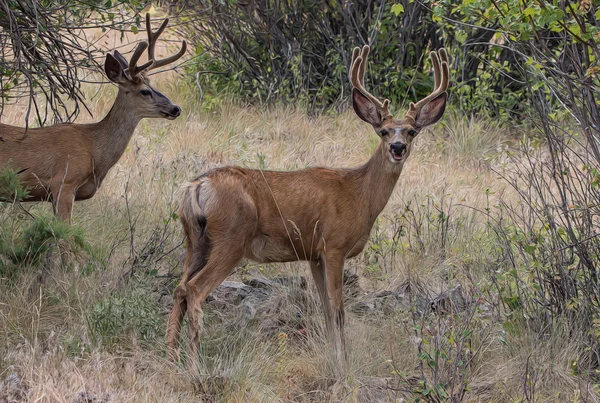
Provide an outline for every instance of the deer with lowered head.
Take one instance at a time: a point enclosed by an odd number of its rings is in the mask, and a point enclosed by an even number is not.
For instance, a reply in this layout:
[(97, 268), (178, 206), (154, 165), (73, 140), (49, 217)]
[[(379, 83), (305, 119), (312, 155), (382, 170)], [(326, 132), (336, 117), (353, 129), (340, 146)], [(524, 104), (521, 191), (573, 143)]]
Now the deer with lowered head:
[(345, 355), (342, 280), (344, 262), (363, 250), (374, 222), (387, 203), (408, 157), (415, 138), (422, 129), (437, 122), (445, 111), (449, 73), (447, 55), (443, 48), (430, 54), (434, 69), (434, 91), (418, 103), (411, 103), (409, 110), (401, 119), (395, 119), (390, 112), (388, 100), (380, 101), (364, 88), (364, 78), (369, 46), (353, 50), (350, 74), (354, 110), (360, 119), (372, 125), (381, 142), (368, 162), (360, 167), (351, 169), (312, 168), (290, 172), (265, 171), (231, 166), (212, 169), (183, 187), (179, 214), (183, 227), (187, 247), (182, 278), (174, 293), (174, 305), (169, 316), (166, 339), (170, 355), (176, 358), (183, 317), (188, 312), (188, 352), (195, 360), (203, 317), (202, 307), (207, 296), (226, 279), (241, 260), (246, 259), (261, 263), (274, 262), (308, 261), (324, 309), (327, 333), (333, 345), (337, 369), (341, 370)]
[[(146, 20), (148, 40), (140, 42), (135, 49), (129, 62), (117, 51), (106, 55), (105, 72), (110, 81), (118, 85), (118, 94), (110, 111), (101, 122), (86, 124), (59, 124), (42, 128), (26, 129), (0, 123), (0, 167), (8, 166), (17, 172), (22, 183), (30, 193), (25, 201), (52, 201), (55, 215), (61, 219), (69, 221), (71, 217), (73, 202), (90, 198), (96, 193), (109, 170), (116, 164), (124, 152), (141, 118), (157, 118), (176, 119), (181, 113), (181, 109), (165, 96), (152, 87), (146, 75), (148, 71), (170, 64), (184, 55), (186, 48), (185, 40), (178, 54), (158, 61), (154, 54), (156, 41), (169, 23), (166, 18), (156, 33), (152, 32), (149, 13)], [(138, 61), (147, 48), (149, 60), (138, 67)]]

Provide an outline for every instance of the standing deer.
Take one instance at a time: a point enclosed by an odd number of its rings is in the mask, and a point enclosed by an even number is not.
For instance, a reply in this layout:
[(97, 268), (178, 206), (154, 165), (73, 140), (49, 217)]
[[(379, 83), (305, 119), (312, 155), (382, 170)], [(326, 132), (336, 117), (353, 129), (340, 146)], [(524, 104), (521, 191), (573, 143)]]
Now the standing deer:
[(264, 171), (237, 167), (224, 167), (211, 170), (184, 186), (179, 215), (184, 229), (187, 248), (182, 278), (174, 293), (174, 304), (168, 320), (166, 340), (170, 355), (176, 357), (183, 316), (188, 313), (189, 353), (196, 357), (203, 317), (202, 306), (206, 298), (233, 270), (243, 258), (262, 263), (308, 260), (324, 310), (328, 335), (334, 346), (335, 358), (340, 370), (344, 360), (345, 346), (343, 333), (344, 317), (342, 279), (344, 261), (359, 254), (364, 248), (374, 221), (388, 202), (416, 136), (424, 128), (437, 122), (445, 111), (449, 75), (447, 55), (443, 48), (430, 54), (434, 69), (434, 91), (419, 102), (410, 104), (410, 109), (402, 119), (394, 119), (388, 109), (389, 100), (379, 101), (364, 88), (364, 77), (369, 47), (354, 48), (350, 73), (354, 109), (359, 118), (371, 124), (382, 141), (366, 165), (352, 169), (311, 168), (293, 172)]
[[(24, 201), (40, 201), (51, 200), (55, 215), (64, 220), (70, 221), (73, 201), (90, 199), (98, 189), (109, 170), (115, 165), (124, 152), (141, 118), (165, 118), (171, 120), (179, 116), (182, 110), (165, 96), (153, 88), (145, 75), (148, 71), (170, 64), (184, 55), (186, 48), (185, 40), (177, 54), (161, 60), (155, 59), (154, 51), (157, 40), (168, 24), (168, 19), (164, 20), (157, 32), (152, 32), (149, 13), (146, 17), (148, 42), (143, 41), (138, 44), (129, 62), (117, 51), (106, 54), (105, 71), (109, 79), (119, 87), (118, 94), (110, 111), (101, 122), (89, 124), (59, 124), (47, 127), (26, 130), (20, 127), (0, 124), (0, 167), (8, 165), (19, 173), (20, 180), (29, 191), (29, 197)], [(136, 64), (146, 49), (148, 49), (148, 61), (140, 66)]]

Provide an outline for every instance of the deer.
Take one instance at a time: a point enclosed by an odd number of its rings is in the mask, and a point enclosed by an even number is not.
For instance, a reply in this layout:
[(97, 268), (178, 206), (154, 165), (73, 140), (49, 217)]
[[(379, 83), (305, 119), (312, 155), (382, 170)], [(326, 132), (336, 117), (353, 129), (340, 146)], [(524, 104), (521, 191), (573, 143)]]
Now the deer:
[[(54, 213), (59, 219), (70, 222), (74, 201), (86, 200), (94, 196), (108, 172), (120, 160), (141, 118), (161, 118), (172, 120), (181, 115), (181, 108), (164, 95), (152, 87), (147, 76), (148, 72), (175, 62), (185, 54), (187, 46), (185, 39), (176, 54), (160, 60), (155, 58), (155, 46), (158, 38), (165, 29), (169, 21), (165, 19), (156, 32), (152, 32), (150, 14), (146, 14), (146, 26), (148, 41), (140, 41), (133, 52), (129, 62), (116, 50), (106, 54), (104, 69), (109, 80), (118, 86), (118, 93), (110, 111), (101, 121), (89, 124), (63, 123), (45, 127), (27, 129), (0, 123), (0, 168), (6, 166), (17, 172), (22, 185), (29, 191), (24, 201), (51, 201)], [(148, 61), (141, 65), (137, 65), (146, 48), (148, 52)]]
[(416, 137), (421, 130), (437, 122), (444, 115), (449, 81), (448, 57), (444, 49), (430, 53), (434, 71), (434, 89), (429, 95), (415, 103), (410, 103), (408, 112), (400, 119), (395, 119), (389, 109), (389, 99), (381, 101), (367, 91), (364, 85), (365, 70), (370, 49), (367, 45), (353, 50), (350, 72), (353, 108), (359, 118), (372, 126), (382, 141), (366, 164), (352, 169), (335, 169), (316, 167), (290, 172), (259, 170), (233, 166), (217, 167), (183, 185), (178, 213), (184, 232), (186, 251), (182, 276), (174, 292), (174, 302), (168, 318), (166, 341), (168, 355), (175, 360), (179, 359), (179, 342), (182, 323), (187, 311), (188, 321), (188, 356), (197, 358), (200, 332), (203, 325), (203, 305), (207, 296), (226, 279), (243, 259), (261, 263), (308, 261), (325, 316), (326, 332), (333, 348), (334, 367), (339, 375), (345, 361), (344, 310), (342, 283), (344, 261), (361, 253), (367, 242), (373, 225), (391, 196)]

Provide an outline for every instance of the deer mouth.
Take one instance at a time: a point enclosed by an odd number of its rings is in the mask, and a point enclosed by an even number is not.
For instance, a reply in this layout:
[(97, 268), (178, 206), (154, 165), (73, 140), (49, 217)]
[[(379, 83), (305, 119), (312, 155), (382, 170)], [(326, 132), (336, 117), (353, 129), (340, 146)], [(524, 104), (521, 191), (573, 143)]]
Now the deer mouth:
[(394, 150), (390, 150), (390, 155), (393, 162), (398, 163), (402, 162), (406, 153), (406, 151), (404, 150), (400, 151)]
[(175, 114), (163, 112), (161, 112), (162, 116), (167, 119), (169, 120), (173, 120), (177, 118), (180, 114)]
[(181, 115), (181, 109), (178, 105), (173, 105), (173, 106), (169, 108), (161, 111), (162, 116), (169, 120), (173, 120)]

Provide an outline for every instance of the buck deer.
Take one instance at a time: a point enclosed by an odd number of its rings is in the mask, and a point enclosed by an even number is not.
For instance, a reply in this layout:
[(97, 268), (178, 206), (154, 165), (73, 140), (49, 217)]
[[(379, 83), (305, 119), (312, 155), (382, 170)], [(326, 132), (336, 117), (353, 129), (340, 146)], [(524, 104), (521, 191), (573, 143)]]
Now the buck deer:
[[(169, 23), (166, 18), (156, 33), (152, 32), (149, 13), (146, 18), (148, 42), (142, 41), (137, 45), (129, 62), (116, 50), (106, 55), (105, 72), (109, 79), (118, 86), (118, 94), (110, 111), (101, 122), (89, 124), (59, 124), (47, 127), (26, 130), (22, 128), (0, 123), (0, 167), (8, 165), (19, 173), (20, 180), (29, 191), (29, 197), (24, 201), (52, 201), (54, 212), (60, 219), (70, 221), (73, 202), (91, 198), (98, 189), (109, 170), (122, 156), (137, 125), (142, 118), (165, 118), (171, 120), (179, 116), (182, 110), (165, 96), (152, 87), (146, 75), (148, 71), (170, 64), (184, 55), (186, 48), (185, 40), (178, 54), (158, 61), (154, 54), (156, 41)], [(148, 48), (148, 61), (139, 67), (138, 60)]]
[(354, 109), (359, 118), (373, 126), (382, 141), (366, 165), (352, 169), (311, 168), (293, 172), (264, 171), (237, 167), (222, 167), (211, 170), (184, 186), (179, 214), (183, 226), (187, 248), (182, 278), (174, 293), (174, 304), (168, 320), (166, 340), (170, 355), (176, 358), (182, 321), (187, 310), (188, 318), (189, 355), (196, 356), (203, 315), (202, 306), (206, 298), (233, 270), (243, 258), (262, 263), (273, 262), (308, 261), (324, 309), (327, 333), (333, 344), (338, 371), (343, 363), (345, 347), (343, 332), (344, 317), (342, 279), (344, 261), (359, 254), (364, 248), (374, 221), (388, 202), (416, 136), (424, 128), (437, 122), (445, 111), (449, 78), (448, 59), (444, 49), (430, 54), (434, 69), (434, 91), (418, 102), (410, 104), (410, 109), (402, 119), (394, 119), (389, 110), (389, 100), (379, 101), (364, 88), (364, 78), (369, 46), (354, 49), (350, 71)]

